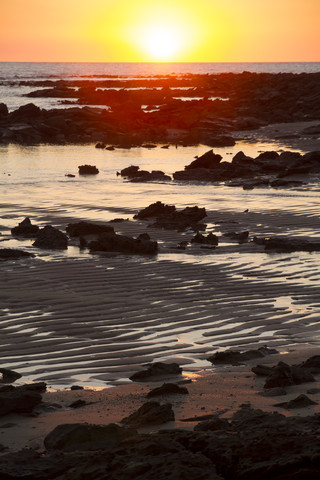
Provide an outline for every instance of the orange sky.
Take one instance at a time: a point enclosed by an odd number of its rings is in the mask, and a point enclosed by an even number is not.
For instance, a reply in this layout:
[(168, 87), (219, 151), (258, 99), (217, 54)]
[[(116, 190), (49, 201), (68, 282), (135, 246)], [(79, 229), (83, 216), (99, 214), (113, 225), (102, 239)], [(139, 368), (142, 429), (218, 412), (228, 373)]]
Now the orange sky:
[(320, 0), (159, 0), (0, 0), (0, 61), (48, 61), (131, 62), (140, 61), (215, 62), (320, 61), (319, 48)]

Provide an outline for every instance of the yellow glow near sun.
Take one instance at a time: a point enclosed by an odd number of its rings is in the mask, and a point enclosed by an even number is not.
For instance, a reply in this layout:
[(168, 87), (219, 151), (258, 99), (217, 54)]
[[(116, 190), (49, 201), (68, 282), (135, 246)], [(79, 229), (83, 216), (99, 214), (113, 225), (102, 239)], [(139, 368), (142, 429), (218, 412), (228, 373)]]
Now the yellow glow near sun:
[(174, 29), (167, 26), (156, 25), (152, 28), (146, 30), (143, 36), (143, 43), (144, 48), (154, 59), (163, 60), (170, 60), (174, 55), (178, 54), (181, 48), (181, 40), (178, 34)]

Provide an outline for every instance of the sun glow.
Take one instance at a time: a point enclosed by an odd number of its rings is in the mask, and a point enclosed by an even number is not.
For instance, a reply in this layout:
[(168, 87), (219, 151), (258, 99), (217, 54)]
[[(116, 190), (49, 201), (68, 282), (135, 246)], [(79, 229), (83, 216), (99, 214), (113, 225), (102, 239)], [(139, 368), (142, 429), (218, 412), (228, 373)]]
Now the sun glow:
[(182, 47), (180, 38), (175, 30), (169, 27), (165, 26), (156, 26), (153, 28), (151, 28), (145, 32), (143, 41), (146, 52), (150, 54), (154, 58), (160, 60), (170, 60), (174, 55), (178, 54)]

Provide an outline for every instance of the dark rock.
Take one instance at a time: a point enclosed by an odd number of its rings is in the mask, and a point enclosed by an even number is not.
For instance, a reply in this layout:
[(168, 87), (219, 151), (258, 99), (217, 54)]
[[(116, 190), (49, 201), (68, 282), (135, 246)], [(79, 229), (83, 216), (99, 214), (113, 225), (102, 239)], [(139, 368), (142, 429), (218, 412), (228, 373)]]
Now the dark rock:
[(306, 396), (306, 395), (302, 394), (300, 395), (294, 399), (287, 402), (283, 402), (275, 404), (274, 406), (280, 407), (282, 408), (289, 409), (304, 408), (313, 405), (317, 405), (317, 402), (315, 402), (310, 399)]
[(275, 151), (268, 151), (260, 153), (258, 157), (256, 157), (256, 160), (273, 160), (278, 158), (279, 156), (279, 154)]
[(0, 103), (0, 120), (2, 117), (6, 117), (9, 114), (8, 109), (6, 104), (2, 103)]
[(264, 243), (266, 251), (270, 251), (274, 250), (278, 252), (284, 252), (305, 251), (311, 252), (314, 251), (320, 251), (320, 242), (302, 240), (297, 238), (292, 238), (272, 237), (265, 240)]
[(15, 227), (10, 230), (13, 235), (27, 237), (36, 237), (39, 231), (39, 227), (36, 225), (32, 225), (32, 224), (29, 217), (27, 217)]
[(64, 233), (57, 229), (49, 225), (38, 231), (38, 235), (33, 245), (38, 248), (47, 249), (67, 249), (68, 245), (68, 237)]
[(150, 144), (145, 144), (141, 145), (141, 147), (149, 149), (152, 149), (157, 147), (157, 145), (153, 144), (152, 144), (148, 143)]
[(150, 226), (156, 228), (160, 228), (172, 230), (177, 230), (182, 231), (188, 228), (190, 228), (197, 231), (198, 227), (198, 222), (206, 216), (206, 212), (205, 208), (200, 208), (196, 206), (194, 207), (187, 207), (179, 212), (174, 211), (173, 213), (160, 215), (156, 218), (156, 222)]
[(70, 404), (69, 407), (75, 409), (80, 408), (86, 405), (88, 403), (85, 400), (79, 399), (75, 401)]
[(132, 165), (130, 166), (125, 168), (120, 171), (120, 175), (126, 177), (132, 177), (136, 176), (140, 168), (141, 167), (137, 166)]
[(268, 389), (261, 393), (263, 396), (268, 397), (281, 396), (285, 396), (287, 393), (285, 389), (280, 387), (276, 387), (274, 388)]
[(307, 393), (312, 395), (319, 394), (320, 392), (320, 388), (311, 388), (313, 389), (309, 389), (308, 388)]
[(157, 170), (150, 171), (140, 170), (140, 167), (136, 166), (131, 166), (121, 170), (120, 175), (129, 178), (132, 182), (155, 181), (170, 181), (171, 177), (164, 174), (164, 172)]
[(248, 241), (249, 233), (248, 231), (244, 231), (242, 232), (234, 232), (224, 233), (223, 236), (230, 238), (230, 239), (238, 241), (239, 245)]
[(194, 427), (194, 431), (205, 431), (203, 432), (209, 431), (224, 430), (228, 430), (230, 427), (229, 421), (226, 419), (222, 419), (217, 416), (215, 416), (215, 417), (209, 420), (200, 422), (199, 424)]
[(257, 365), (256, 367), (252, 367), (251, 371), (257, 375), (260, 376), (268, 376), (272, 374), (273, 372), (273, 367), (271, 367), (264, 365)]
[(261, 347), (256, 350), (251, 350), (243, 352), (236, 351), (232, 350), (229, 350), (221, 352), (217, 352), (213, 355), (207, 359), (213, 364), (238, 364), (242, 362), (251, 360), (256, 358), (260, 358), (264, 357), (268, 355), (276, 354), (279, 352), (274, 349), (270, 349), (267, 347)]
[(267, 378), (265, 383), (264, 388), (284, 387), (294, 385), (298, 385), (303, 383), (314, 382), (315, 380), (313, 376), (305, 369), (298, 367), (294, 366), (290, 366), (283, 362), (278, 362), (277, 366), (273, 367), (272, 372)]
[[(16, 380), (22, 377), (22, 375), (15, 371), (4, 368), (0, 368), (0, 374), (2, 375), (2, 379), (1, 377), (0, 382), (5, 383), (12, 383)], [(0, 253), (1, 255), (1, 251), (0, 249)]]
[(148, 425), (160, 425), (175, 420), (174, 412), (173, 412), (171, 404), (165, 404), (161, 405), (157, 402), (150, 401), (141, 406), (139, 409), (129, 416), (121, 420), (121, 423), (130, 427), (137, 428), (142, 427)]
[(219, 240), (218, 236), (217, 236), (212, 233), (210, 233), (206, 236), (203, 235), (199, 233), (197, 233), (191, 240), (192, 243), (208, 244), (217, 246), (219, 242)]
[(41, 109), (33, 104), (34, 103), (31, 103), (21, 106), (16, 110), (10, 114), (10, 117), (15, 120), (19, 119), (34, 119), (41, 116)]
[(251, 157), (247, 156), (241, 151), (240, 151), (233, 157), (232, 162), (232, 164), (237, 165), (250, 165), (254, 163), (254, 159)]
[(41, 403), (42, 399), (41, 394), (37, 391), (27, 388), (27, 386), (17, 387), (8, 386), (7, 388), (2, 388), (0, 391), (0, 417), (12, 413), (28, 413), (32, 412), (37, 405)]
[(95, 166), (85, 164), (85, 165), (78, 166), (79, 172), (79, 174), (83, 175), (87, 175), (98, 174), (99, 172), (98, 168)]
[(189, 393), (186, 387), (180, 387), (179, 385), (171, 383), (165, 383), (165, 384), (150, 391), (147, 395), (148, 398), (161, 395), (182, 394), (187, 394)]
[(157, 376), (176, 375), (180, 375), (183, 369), (176, 363), (168, 363), (156, 362), (149, 365), (147, 370), (140, 371), (135, 373), (129, 378), (133, 381), (141, 381), (152, 378), (152, 377)]
[(82, 390), (85, 388), (82, 386), (76, 385), (72, 385), (70, 389), (73, 390)]
[(107, 146), (105, 149), (109, 151), (114, 151), (115, 149), (115, 147), (113, 146)]
[(117, 445), (123, 440), (129, 438), (135, 434), (135, 430), (122, 427), (112, 423), (106, 426), (98, 425), (92, 425), (85, 423), (77, 423), (73, 424), (65, 424), (59, 425), (45, 437), (44, 442), (46, 449), (51, 450), (59, 450), (70, 451), (81, 450), (88, 451), (86, 450), (110, 449)]
[(146, 255), (155, 255), (158, 251), (158, 246), (157, 242), (147, 239), (142, 235), (135, 239), (131, 237), (120, 235), (119, 235), (112, 232), (108, 233), (104, 233), (99, 235), (98, 239), (89, 243), (90, 252), (115, 252), (131, 254)]
[(0, 259), (7, 260), (9, 260), (29, 257), (33, 257), (35, 256), (31, 253), (27, 252), (17, 249), (6, 248), (4, 249), (0, 249)]
[(144, 219), (148, 218), (157, 217), (161, 215), (167, 215), (175, 212), (177, 208), (173, 205), (166, 205), (159, 201), (156, 201), (158, 202), (152, 204), (140, 211), (132, 218), (139, 219)]
[(65, 176), (71, 178), (75, 178), (75, 175), (73, 174), (65, 174)]
[(301, 368), (306, 369), (312, 373), (315, 374), (319, 374), (320, 372), (320, 355), (316, 355), (316, 356), (311, 357), (297, 366)]
[(114, 228), (108, 225), (96, 224), (84, 221), (75, 223), (71, 223), (66, 227), (66, 231), (70, 237), (77, 237), (87, 235), (93, 235), (105, 233), (114, 233)]
[(222, 160), (222, 156), (218, 154), (214, 154), (212, 149), (201, 156), (197, 158), (187, 166), (186, 165), (185, 170), (195, 169), (199, 168), (212, 169), (216, 168)]
[(95, 146), (95, 148), (100, 149), (105, 149), (106, 147), (106, 145), (102, 142), (98, 142)]

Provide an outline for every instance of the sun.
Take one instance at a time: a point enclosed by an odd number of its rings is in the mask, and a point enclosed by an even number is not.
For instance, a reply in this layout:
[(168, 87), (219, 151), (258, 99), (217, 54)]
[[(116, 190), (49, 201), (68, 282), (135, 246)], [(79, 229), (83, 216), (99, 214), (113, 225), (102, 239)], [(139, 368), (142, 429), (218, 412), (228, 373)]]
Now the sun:
[(160, 61), (169, 60), (173, 59), (180, 51), (182, 46), (181, 43), (181, 39), (179, 36), (178, 32), (169, 26), (155, 26), (146, 30), (143, 36), (143, 46), (146, 52), (146, 53), (150, 55), (152, 59)]

